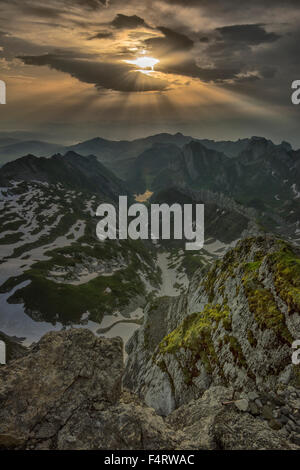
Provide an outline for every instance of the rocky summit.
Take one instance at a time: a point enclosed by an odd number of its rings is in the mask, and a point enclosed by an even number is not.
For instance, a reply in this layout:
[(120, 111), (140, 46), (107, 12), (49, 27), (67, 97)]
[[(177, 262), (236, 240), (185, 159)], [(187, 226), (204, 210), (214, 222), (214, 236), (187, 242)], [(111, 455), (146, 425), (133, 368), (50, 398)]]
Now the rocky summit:
[(97, 337), (90, 331), (83, 329), (75, 329), (63, 332), (47, 334), (21, 358), (14, 360), (0, 369), (0, 448), (9, 449), (119, 449), (166, 448), (173, 449), (180, 444), (179, 434), (174, 436), (173, 430), (151, 408), (147, 407), (135, 397), (123, 391), (121, 386), (123, 371), (123, 347), (121, 338), (106, 339)]
[[(122, 339), (118, 338), (108, 339), (96, 336), (86, 329), (72, 329), (66, 331), (48, 333), (37, 343), (0, 369), (0, 449), (57, 449), (61, 450), (84, 449), (124, 450), (143, 449), (191, 450), (204, 449), (297, 449), (297, 443), (284, 431), (270, 428), (266, 421), (241, 407), (238, 401), (232, 400), (232, 389), (222, 386), (211, 386), (201, 396), (179, 407), (165, 418), (161, 416), (151, 407), (147, 406), (141, 398), (121, 385), (124, 372)], [(290, 402), (285, 404), (287, 417), (299, 401), (299, 394), (296, 389), (289, 387)], [(283, 396), (276, 401), (282, 405), (287, 395)]]
[[(0, 339), (2, 350), (0, 372), (0, 449), (167, 449), (210, 449), (300, 449), (300, 371), (294, 356), (300, 353), (293, 344), (300, 338), (300, 298), (299, 153), (284, 142), (278, 146), (260, 136), (233, 142), (198, 141), (181, 135), (162, 134), (133, 142), (111, 142), (95, 139), (71, 148), (55, 150), (64, 153), (47, 158), (29, 155), (7, 163), (0, 170)], [(96, 235), (97, 209), (103, 202), (117, 206), (120, 194), (139, 201), (147, 208), (151, 204), (205, 204), (205, 244), (198, 252), (184, 250), (184, 240), (99, 240)]]

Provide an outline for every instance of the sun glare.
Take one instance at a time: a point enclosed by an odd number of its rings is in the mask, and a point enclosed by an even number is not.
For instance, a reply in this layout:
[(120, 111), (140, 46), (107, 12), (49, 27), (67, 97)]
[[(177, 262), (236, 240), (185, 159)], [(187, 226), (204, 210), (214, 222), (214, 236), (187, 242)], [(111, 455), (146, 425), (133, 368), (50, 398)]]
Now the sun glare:
[(142, 57), (138, 57), (137, 59), (131, 60), (127, 60), (124, 62), (129, 63), (135, 65), (140, 68), (145, 70), (148, 69), (148, 70), (151, 69), (151, 71), (154, 71), (154, 66), (161, 61), (152, 57), (144, 56)]

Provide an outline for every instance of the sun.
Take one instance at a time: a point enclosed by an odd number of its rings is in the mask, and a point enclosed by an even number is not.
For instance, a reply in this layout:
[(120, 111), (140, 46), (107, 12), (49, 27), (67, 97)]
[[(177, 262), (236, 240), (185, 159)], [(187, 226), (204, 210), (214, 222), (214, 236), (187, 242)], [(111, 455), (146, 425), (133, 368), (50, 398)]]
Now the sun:
[(142, 69), (143, 72), (146, 73), (150, 71), (154, 71), (154, 66), (161, 61), (158, 59), (151, 57), (146, 56), (142, 56), (137, 58), (133, 60), (125, 60), (126, 63), (132, 64)]

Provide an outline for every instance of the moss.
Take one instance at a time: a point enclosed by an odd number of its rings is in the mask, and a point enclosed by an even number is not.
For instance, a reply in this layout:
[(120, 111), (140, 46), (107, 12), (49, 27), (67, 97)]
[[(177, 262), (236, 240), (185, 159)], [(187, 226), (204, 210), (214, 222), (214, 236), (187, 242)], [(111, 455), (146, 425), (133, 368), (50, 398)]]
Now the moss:
[(248, 330), (247, 335), (248, 341), (250, 345), (254, 348), (256, 348), (257, 344), (257, 341), (252, 331), (250, 330)]
[(296, 388), (300, 388), (300, 365), (293, 365), (293, 372), (291, 382), (290, 384), (296, 387)]
[(239, 367), (243, 367), (247, 369), (248, 367), (246, 360), (241, 347), (239, 343), (235, 337), (231, 335), (225, 335), (224, 338), (224, 342), (228, 344), (229, 344), (229, 348), (234, 358), (235, 362)]
[(254, 315), (255, 320), (261, 329), (272, 329), (281, 340), (289, 344), (293, 341), (292, 337), (286, 325), (284, 314), (278, 308), (273, 295), (272, 292), (265, 288), (263, 284), (259, 281), (258, 272), (260, 264), (254, 263), (247, 263), (244, 267), (244, 275), (242, 279), (243, 285), (248, 302), (249, 308)]
[(156, 362), (156, 364), (161, 370), (163, 372), (168, 375), (170, 385), (174, 396), (175, 396), (176, 391), (172, 376), (171, 375), (168, 370), (168, 369), (164, 360), (160, 360)]
[[(244, 248), (244, 244), (227, 252), (221, 260), (217, 261), (209, 272), (208, 272), (202, 285), (203, 285), (208, 295), (208, 299), (211, 304), (214, 300), (215, 292), (216, 285), (218, 285), (218, 292), (223, 296), (225, 291), (225, 285), (226, 281), (230, 278), (234, 279), (237, 276), (235, 271), (240, 265)], [(246, 239), (244, 243), (248, 246), (252, 243), (251, 239)]]
[(217, 275), (218, 263), (216, 263), (214, 267), (208, 272), (205, 278), (205, 280), (203, 284), (208, 296), (208, 300), (210, 303), (213, 302), (214, 298), (214, 292), (215, 286), (217, 279)]
[(246, 263), (244, 266), (245, 271), (256, 272), (258, 271), (261, 265), (261, 259), (260, 261), (250, 262)]
[(164, 338), (160, 344), (160, 352), (165, 353), (171, 353), (176, 351), (181, 348), (189, 349), (195, 352), (197, 352), (201, 343), (201, 339), (205, 340), (209, 338), (210, 339), (211, 332), (215, 330), (220, 321), (226, 324), (227, 329), (231, 321), (230, 318), (230, 312), (227, 306), (223, 307), (219, 305), (211, 306), (213, 305), (208, 304), (201, 313), (195, 313), (187, 317), (180, 326), (171, 332), (168, 336)]
[(268, 256), (268, 260), (274, 277), (274, 282), (277, 294), (287, 303), (288, 307), (289, 313), (300, 312), (300, 259), (285, 242), (279, 242), (280, 247), (279, 251)]
[(231, 324), (231, 315), (227, 306), (223, 306), (217, 305), (213, 306), (208, 304), (202, 312), (193, 314), (188, 316), (179, 327), (174, 330), (161, 341), (158, 351), (162, 354), (176, 354), (181, 348), (188, 350), (192, 353), (192, 358), (186, 366), (181, 368), (184, 374), (186, 383), (190, 383), (199, 373), (196, 363), (200, 360), (208, 373), (212, 373), (214, 367), (218, 366), (218, 357), (214, 348), (212, 337), (213, 333), (221, 321), (225, 328), (229, 328)]

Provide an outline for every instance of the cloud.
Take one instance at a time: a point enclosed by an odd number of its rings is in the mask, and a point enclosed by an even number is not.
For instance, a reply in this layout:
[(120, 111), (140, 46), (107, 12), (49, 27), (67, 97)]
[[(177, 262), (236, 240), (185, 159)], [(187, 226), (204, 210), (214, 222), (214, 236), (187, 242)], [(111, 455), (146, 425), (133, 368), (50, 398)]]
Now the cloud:
[(0, 56), (2, 56), (9, 60), (14, 58), (18, 55), (23, 54), (41, 54), (46, 52), (48, 48), (46, 46), (40, 45), (30, 41), (20, 38), (14, 36), (4, 31), (0, 31), (0, 45), (2, 49), (0, 52)]
[(110, 5), (109, 4), (109, 0), (68, 0), (68, 3), (76, 3), (84, 7), (89, 9), (96, 10), (100, 8), (101, 7)]
[(264, 27), (266, 25), (260, 24), (245, 24), (241, 25), (224, 26), (215, 29), (221, 36), (224, 41), (228, 41), (238, 43), (245, 43), (249, 45), (255, 45), (269, 42), (273, 42), (279, 39), (281, 36), (273, 32), (267, 32)]
[(122, 14), (117, 14), (115, 18), (111, 21), (110, 25), (115, 28), (118, 29), (133, 29), (141, 27), (149, 27), (146, 23), (143, 18), (140, 17), (135, 15), (131, 16), (129, 16)]
[(128, 64), (124, 63), (102, 62), (75, 58), (74, 56), (63, 53), (47, 54), (39, 56), (29, 56), (19, 57), (26, 65), (47, 66), (61, 72), (67, 73), (72, 76), (85, 83), (94, 84), (97, 88), (102, 89), (114, 90), (124, 92), (134, 92), (161, 91), (167, 88), (167, 83), (150, 75), (147, 75), (139, 72), (134, 68)]
[(266, 9), (269, 7), (279, 7), (286, 8), (293, 7), (291, 8), (299, 7), (299, 0), (285, 0), (283, 3), (282, 0), (264, 0), (262, 3), (262, 0), (252, 0), (251, 3), (247, 0), (239, 0), (238, 2), (235, 0), (169, 0), (163, 0), (167, 3), (180, 5), (186, 7), (197, 7), (206, 9), (212, 12), (228, 12), (234, 10), (235, 11), (251, 7), (257, 7)]
[(266, 31), (264, 24), (258, 23), (254, 24), (239, 24), (219, 27), (207, 32), (207, 36), (200, 33), (192, 36), (194, 40), (186, 35), (164, 27), (156, 28), (165, 36), (144, 40), (145, 45), (149, 48), (155, 57), (162, 58), (156, 69), (168, 74), (176, 74), (188, 77), (198, 78), (203, 81), (220, 83), (224, 82), (241, 83), (251, 82), (274, 77), (276, 73), (276, 66), (268, 66), (263, 62), (256, 60), (256, 53), (253, 47), (262, 44), (271, 44), (281, 39), (282, 35)]
[(216, 28), (209, 32), (209, 40), (205, 42), (200, 40), (197, 52), (198, 56), (194, 58), (194, 64), (190, 64), (186, 69), (193, 76), (205, 81), (240, 83), (252, 82), (264, 79), (274, 78), (278, 67), (271, 63), (266, 65), (266, 60), (261, 60), (258, 50), (256, 46), (264, 44), (271, 48), (273, 43), (282, 39), (283, 35), (266, 31), (264, 24), (255, 23), (257, 24), (238, 24), (220, 27)]
[(89, 38), (90, 40), (97, 39), (109, 39), (114, 37), (113, 33), (112, 32), (104, 31), (105, 32), (100, 32), (93, 36)]
[(194, 42), (187, 36), (168, 28), (161, 26), (156, 29), (164, 35), (163, 37), (151, 38), (144, 41), (146, 47), (151, 49), (153, 53), (159, 56), (175, 52), (188, 51), (194, 46)]
[(183, 61), (177, 63), (158, 66), (156, 68), (161, 71), (165, 73), (174, 74), (180, 75), (188, 77), (197, 78), (205, 82), (220, 82), (237, 78), (240, 71), (240, 67), (234, 67), (233, 65), (220, 67), (199, 67), (192, 58), (191, 60)]
[(63, 10), (62, 9), (49, 7), (47, 6), (24, 3), (25, 4), (22, 4), (18, 5), (18, 9), (20, 9), (22, 13), (23, 13), (38, 17), (40, 18), (55, 19), (59, 18), (63, 12)]
[(67, 13), (70, 8), (75, 7), (81, 7), (85, 9), (94, 11), (109, 5), (109, 0), (64, 0), (60, 1), (56, 0), (49, 0), (45, 6), (45, 2), (38, 0), (1, 0), (1, 3), (14, 6), (19, 10), (27, 14), (43, 18), (56, 18), (60, 17), (62, 13)]

